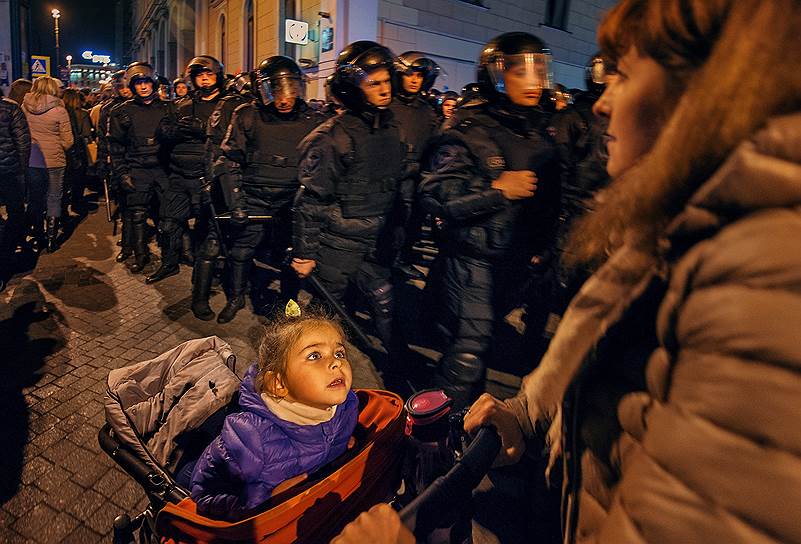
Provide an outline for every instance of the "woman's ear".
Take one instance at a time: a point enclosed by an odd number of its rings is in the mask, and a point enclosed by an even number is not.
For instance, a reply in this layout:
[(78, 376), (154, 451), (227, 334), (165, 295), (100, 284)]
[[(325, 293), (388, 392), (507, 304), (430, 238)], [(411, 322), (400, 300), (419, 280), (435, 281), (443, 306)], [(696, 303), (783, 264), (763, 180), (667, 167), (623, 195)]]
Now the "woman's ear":
[(268, 394), (277, 398), (282, 398), (287, 397), (288, 391), (280, 374), (271, 371), (267, 371), (264, 376), (264, 383), (263, 383), (265, 390)]

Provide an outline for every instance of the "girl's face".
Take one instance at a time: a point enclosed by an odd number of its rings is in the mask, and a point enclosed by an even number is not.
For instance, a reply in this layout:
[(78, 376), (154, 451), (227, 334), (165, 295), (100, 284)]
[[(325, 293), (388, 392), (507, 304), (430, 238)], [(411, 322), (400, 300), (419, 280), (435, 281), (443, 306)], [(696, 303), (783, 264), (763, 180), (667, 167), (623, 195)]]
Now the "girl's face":
[(352, 371), (348, 361), (343, 339), (335, 328), (328, 324), (324, 324), (305, 331), (298, 342), (290, 349), (286, 371), (283, 381), (287, 391), (286, 399), (323, 409), (343, 403), (352, 386)]
[(652, 148), (678, 98), (669, 95), (669, 74), (665, 69), (650, 57), (642, 55), (632, 46), (626, 54), (619, 59), (617, 73), (607, 79), (606, 90), (593, 106), (593, 112), (597, 115), (606, 118), (609, 123), (605, 137), (609, 159), (607, 165), (607, 171), (612, 178), (617, 177), (633, 165)]

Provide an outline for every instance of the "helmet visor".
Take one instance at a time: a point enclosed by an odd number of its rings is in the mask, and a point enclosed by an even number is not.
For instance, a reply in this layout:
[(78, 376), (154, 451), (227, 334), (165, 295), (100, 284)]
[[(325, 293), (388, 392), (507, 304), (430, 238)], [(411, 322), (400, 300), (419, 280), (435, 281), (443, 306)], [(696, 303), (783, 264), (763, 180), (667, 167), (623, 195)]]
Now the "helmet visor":
[(498, 92), (506, 94), (507, 80), (513, 78), (520, 83), (524, 89), (548, 89), (552, 87), (551, 64), (551, 55), (544, 53), (523, 53), (512, 55), (499, 55), (487, 68), (494, 87)]
[(299, 79), (291, 77), (283, 77), (281, 78), (263, 78), (259, 80), (259, 94), (264, 104), (269, 104), (276, 100), (287, 98), (297, 98), (302, 96), (302, 83)]

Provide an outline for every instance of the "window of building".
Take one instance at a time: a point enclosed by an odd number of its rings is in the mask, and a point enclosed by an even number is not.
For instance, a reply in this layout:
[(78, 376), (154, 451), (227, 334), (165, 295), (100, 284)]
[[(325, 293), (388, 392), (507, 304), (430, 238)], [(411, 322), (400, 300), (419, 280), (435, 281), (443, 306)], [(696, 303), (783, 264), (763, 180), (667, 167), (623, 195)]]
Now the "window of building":
[(219, 34), (220, 38), (219, 49), (219, 57), (222, 63), (225, 64), (226, 42), (226, 24), (225, 15), (221, 15), (219, 21)]
[(246, 70), (249, 71), (254, 68), (254, 43), (255, 39), (254, 26), (254, 15), (253, 0), (247, 0), (245, 10), (245, 22), (246, 26), (245, 31), (245, 60), (244, 65)]
[(547, 0), (546, 11), (544, 24), (551, 27), (566, 30), (567, 26), (569, 9), (569, 0)]

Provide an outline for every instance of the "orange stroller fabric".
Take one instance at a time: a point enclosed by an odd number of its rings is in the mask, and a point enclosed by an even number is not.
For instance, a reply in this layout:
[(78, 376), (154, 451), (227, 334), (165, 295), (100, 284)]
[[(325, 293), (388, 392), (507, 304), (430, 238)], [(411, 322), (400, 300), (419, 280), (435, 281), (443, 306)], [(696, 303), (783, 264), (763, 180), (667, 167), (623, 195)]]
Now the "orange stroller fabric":
[(345, 464), (328, 473), (324, 479), (304, 482), (270, 499), (276, 505), (253, 517), (234, 523), (213, 520), (197, 515), (192, 499), (185, 499), (178, 504), (168, 503), (156, 516), (156, 531), (164, 544), (201, 543), (229, 543), (260, 542), (279, 544), (296, 542), (326, 543), (361, 512), (380, 502), (388, 500), (398, 488), (403, 460), (403, 400), (392, 392), (373, 390), (356, 390), (360, 406), (358, 425), (354, 434), (358, 442), (344, 457), (351, 457)]

